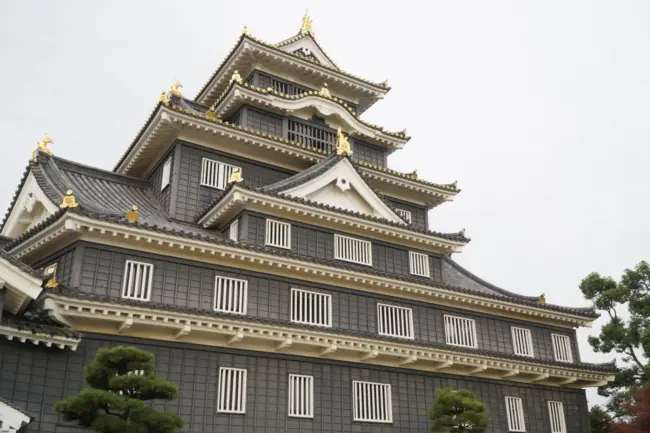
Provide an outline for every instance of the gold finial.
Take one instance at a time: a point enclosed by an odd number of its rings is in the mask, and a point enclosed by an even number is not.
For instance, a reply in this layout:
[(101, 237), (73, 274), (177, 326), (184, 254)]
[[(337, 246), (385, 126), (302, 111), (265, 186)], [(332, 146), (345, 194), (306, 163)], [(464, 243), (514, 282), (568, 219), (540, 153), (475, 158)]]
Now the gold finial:
[(62, 209), (69, 208), (74, 208), (78, 207), (78, 203), (77, 203), (72, 191), (73, 190), (67, 190), (66, 192), (66, 196), (64, 197), (62, 202), (59, 207)]
[(132, 210), (127, 211), (125, 216), (126, 220), (130, 223), (139, 223), (140, 219), (137, 207), (136, 205), (133, 205), (131, 209)]
[(217, 102), (215, 102), (209, 109), (205, 114), (207, 120), (210, 120), (214, 121), (217, 119), (216, 112), (216, 106)]
[(410, 177), (416, 180), (419, 179), (418, 172), (418, 170), (416, 169), (411, 173), (409, 175)]
[(37, 148), (33, 151), (32, 156), (32, 160), (36, 160), (37, 157), (39, 152), (42, 152), (49, 155), (53, 155), (52, 151), (47, 147), (49, 144), (53, 144), (52, 140), (47, 133), (45, 133), (44, 138), (41, 140), (37, 142)]
[(313, 22), (311, 18), (310, 18), (308, 14), (308, 10), (307, 9), (302, 19), (302, 24), (300, 32), (300, 34), (304, 36), (308, 35), (315, 36), (313, 29)]
[(161, 103), (167, 106), (169, 105), (170, 101), (168, 93), (164, 91), (162, 91), (161, 94), (158, 99)]
[(539, 298), (538, 301), (541, 304), (545, 304), (546, 302), (545, 293), (542, 293)]
[(324, 83), (324, 85), (319, 92), (319, 95), (323, 97), (330, 97), (331, 95), (329, 91), (327, 83)]
[(45, 284), (45, 288), (51, 289), (59, 286), (59, 284), (56, 280), (55, 271), (55, 266), (51, 266), (47, 268), (46, 272), (49, 278), (48, 279), (47, 283)]
[(248, 29), (246, 25), (245, 24), (242, 32), (242, 34), (248, 37), (252, 36), (251, 35), (251, 34)]
[(231, 83), (234, 81), (238, 83), (238, 84), (242, 84), (242, 79), (240, 75), (236, 69), (231, 77), (230, 82)]
[(348, 155), (352, 155), (352, 151), (347, 137), (341, 132), (341, 128), (339, 126), (337, 133), (336, 153), (343, 156)]
[(235, 168), (232, 172), (228, 183), (238, 183), (243, 181), (243, 177), (241, 175), (241, 171), (239, 168)]
[(171, 94), (176, 96), (181, 97), (183, 96), (180, 91), (179, 88), (181, 88), (184, 86), (177, 80), (171, 85), (170, 90), (170, 92)]

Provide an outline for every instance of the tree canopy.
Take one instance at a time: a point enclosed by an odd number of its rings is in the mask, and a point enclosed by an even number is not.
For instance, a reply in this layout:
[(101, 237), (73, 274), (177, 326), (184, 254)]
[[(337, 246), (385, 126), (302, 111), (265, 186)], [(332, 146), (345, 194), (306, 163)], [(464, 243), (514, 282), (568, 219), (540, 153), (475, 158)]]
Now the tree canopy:
[(437, 398), (429, 412), (429, 417), (433, 422), (431, 433), (444, 432), (462, 433), (465, 432), (480, 433), (484, 432), (488, 424), (487, 411), (485, 404), (475, 399), (474, 394), (468, 390), (456, 390), (447, 388), (440, 391)]
[(616, 433), (645, 433), (650, 432), (650, 386), (646, 386), (646, 387), (636, 392), (635, 397), (635, 402), (627, 406), (627, 409), (629, 417), (625, 420), (620, 422), (616, 425)]
[(56, 403), (55, 410), (62, 415), (65, 421), (74, 421), (80, 426), (88, 428), (100, 433), (174, 433), (183, 426), (183, 420), (179, 415), (156, 411), (146, 402), (157, 399), (168, 400), (176, 398), (178, 394), (176, 386), (170, 382), (157, 378), (154, 374), (154, 357), (152, 353), (140, 350), (134, 347), (125, 347), (121, 346), (110, 349), (100, 349), (96, 354), (94, 361), (85, 367), (84, 376), (89, 388), (82, 389), (79, 394)]

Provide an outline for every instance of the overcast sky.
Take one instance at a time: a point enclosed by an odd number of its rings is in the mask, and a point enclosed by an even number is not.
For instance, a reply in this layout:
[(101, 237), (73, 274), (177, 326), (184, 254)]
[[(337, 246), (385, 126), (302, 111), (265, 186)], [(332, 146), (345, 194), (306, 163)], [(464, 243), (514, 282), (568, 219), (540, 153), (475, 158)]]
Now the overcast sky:
[[(233, 46), (245, 23), (254, 36), (272, 43), (297, 34), (305, 8), (309, 7), (318, 41), (343, 70), (380, 82), (387, 79), (392, 87), (386, 98), (364, 113), (364, 119), (396, 131), (407, 128), (412, 138), (405, 149), (389, 157), (390, 168), (408, 172), (417, 168), (422, 178), (443, 183), (456, 180), (463, 190), (454, 201), (431, 211), (431, 229), (445, 232), (465, 228), (472, 241), (455, 259), (474, 273), (503, 288), (528, 295), (547, 294), (548, 302), (576, 306), (586, 306), (577, 285), (592, 270), (618, 278), (624, 269), (650, 257), (648, 216), (650, 140), (650, 6), (648, 0), (442, 1), (248, 1), (244, 3), (216, 1), (0, 1), (0, 122), (3, 168), (0, 172), (0, 207), (7, 207), (37, 140), (47, 131), (54, 140), (54, 155), (110, 170), (144, 123), (162, 91), (178, 78), (184, 85), (184, 94), (193, 98)], [(608, 361), (612, 356), (593, 354), (585, 339), (598, 328), (579, 331), (583, 361)], [(590, 404), (598, 401), (590, 391)]]

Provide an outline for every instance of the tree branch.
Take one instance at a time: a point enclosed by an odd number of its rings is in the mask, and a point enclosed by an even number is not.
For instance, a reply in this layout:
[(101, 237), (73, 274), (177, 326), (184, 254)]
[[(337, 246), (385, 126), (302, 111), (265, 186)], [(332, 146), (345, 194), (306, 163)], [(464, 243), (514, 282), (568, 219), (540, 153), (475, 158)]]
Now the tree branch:
[(640, 361), (636, 355), (634, 351), (634, 347), (630, 345), (628, 345), (628, 354), (632, 357), (634, 361), (639, 367), (643, 372), (645, 368), (645, 367)]

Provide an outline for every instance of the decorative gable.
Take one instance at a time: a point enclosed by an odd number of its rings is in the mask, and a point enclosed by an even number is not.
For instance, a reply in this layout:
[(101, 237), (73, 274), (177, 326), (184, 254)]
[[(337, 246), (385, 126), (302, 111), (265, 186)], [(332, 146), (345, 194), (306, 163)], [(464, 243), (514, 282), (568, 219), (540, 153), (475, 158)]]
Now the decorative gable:
[(30, 172), (22, 186), (12, 209), (7, 218), (0, 234), (7, 237), (15, 238), (36, 225), (57, 211), (58, 207), (49, 199), (40, 187), (33, 173)]
[(282, 46), (282, 49), (289, 52), (301, 55), (301, 56), (314, 59), (323, 65), (334, 68), (338, 68), (330, 59), (311, 36), (304, 36), (287, 44)]

